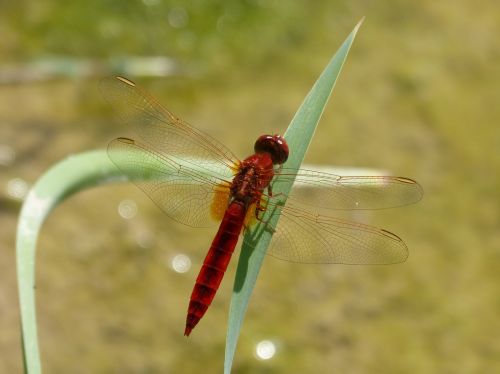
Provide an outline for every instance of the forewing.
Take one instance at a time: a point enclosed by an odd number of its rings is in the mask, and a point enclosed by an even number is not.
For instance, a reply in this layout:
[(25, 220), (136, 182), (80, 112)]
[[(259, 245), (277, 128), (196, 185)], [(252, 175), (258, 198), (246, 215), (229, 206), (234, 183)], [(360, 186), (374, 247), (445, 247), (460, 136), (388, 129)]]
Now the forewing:
[(421, 200), (423, 193), (421, 186), (415, 181), (409, 178), (388, 176), (343, 176), (322, 172), (307, 170), (282, 169), (273, 183), (273, 187), (294, 178), (295, 183), (288, 197), (290, 202), (295, 202), (321, 208), (342, 210), (355, 209), (380, 209), (389, 208), (411, 204)]
[(121, 77), (106, 79), (101, 82), (101, 90), (104, 96), (114, 109), (119, 118), (123, 121), (133, 130), (135, 140), (139, 140), (160, 155), (172, 156), (182, 160), (183, 164), (188, 164), (211, 171), (216, 170), (227, 176), (232, 174), (232, 170), (238, 162), (237, 158), (222, 144), (208, 135), (186, 123), (163, 107), (150, 95), (136, 86), (133, 82)]

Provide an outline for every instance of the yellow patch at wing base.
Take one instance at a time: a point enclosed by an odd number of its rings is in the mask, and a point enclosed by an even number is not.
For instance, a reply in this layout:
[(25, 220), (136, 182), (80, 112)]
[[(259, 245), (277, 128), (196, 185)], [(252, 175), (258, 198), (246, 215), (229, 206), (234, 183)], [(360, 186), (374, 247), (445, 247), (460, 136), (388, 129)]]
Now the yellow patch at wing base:
[(248, 209), (245, 216), (244, 223), (244, 227), (248, 227), (251, 226), (256, 223), (257, 219), (256, 218), (256, 203), (252, 203), (248, 208)]
[(212, 201), (210, 210), (211, 216), (214, 220), (220, 221), (224, 216), (224, 214), (228, 206), (230, 195), (230, 191), (228, 186), (224, 184), (219, 184), (214, 190), (214, 197)]
[[(256, 208), (257, 210), (257, 203), (253, 202), (249, 207), (246, 214), (244, 222), (244, 227), (249, 227), (256, 224), (258, 222)], [(260, 206), (261, 208), (265, 208), (267, 204), (266, 199), (262, 196), (260, 200)], [(260, 218), (262, 218), (265, 212), (266, 211), (260, 211), (262, 212), (258, 212), (259, 219)]]

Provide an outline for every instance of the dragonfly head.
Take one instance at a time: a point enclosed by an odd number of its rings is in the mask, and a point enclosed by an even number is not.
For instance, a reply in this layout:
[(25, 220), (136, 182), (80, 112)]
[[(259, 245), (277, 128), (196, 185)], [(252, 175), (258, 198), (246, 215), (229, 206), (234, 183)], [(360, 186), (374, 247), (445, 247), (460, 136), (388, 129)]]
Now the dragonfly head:
[(289, 149), (286, 140), (280, 135), (263, 135), (258, 138), (255, 144), (254, 149), (256, 153), (266, 152), (270, 154), (274, 164), (283, 164), (287, 160), (289, 153)]

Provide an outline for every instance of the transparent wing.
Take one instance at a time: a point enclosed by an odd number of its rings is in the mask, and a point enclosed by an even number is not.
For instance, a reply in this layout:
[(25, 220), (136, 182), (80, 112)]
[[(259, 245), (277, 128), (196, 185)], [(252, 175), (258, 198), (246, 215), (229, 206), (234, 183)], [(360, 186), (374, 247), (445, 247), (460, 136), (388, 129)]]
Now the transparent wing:
[(204, 169), (197, 169), (184, 165), (173, 158), (161, 155), (145, 145), (128, 138), (118, 138), (109, 143), (108, 154), (111, 159), (125, 175), (148, 195), (166, 214), (175, 220), (184, 224), (195, 227), (205, 227), (210, 226), (220, 218), (218, 213), (226, 208), (229, 191), (230, 179), (219, 178), (213, 173), (208, 175)]
[(130, 81), (121, 77), (101, 81), (101, 91), (120, 119), (126, 123), (133, 132), (134, 138), (117, 138), (108, 145), (108, 154), (110, 158), (124, 174), (140, 188), (170, 217), (189, 226), (200, 227), (209, 226), (219, 218), (222, 205), (227, 204), (228, 188), (239, 161), (227, 148), (214, 139), (186, 123), (161, 106), (157, 101)]
[[(165, 109), (151, 97), (124, 78), (104, 81), (101, 86), (104, 95), (114, 108), (121, 119), (131, 127), (137, 138), (119, 138), (109, 143), (108, 154), (112, 161), (166, 213), (175, 220), (196, 227), (206, 226), (223, 212), (229, 197), (229, 186), (240, 162), (229, 150), (212, 138), (184, 122)], [(269, 196), (269, 205), (275, 204), (277, 215), (281, 210), (282, 216), (273, 239), (269, 253), (273, 256), (295, 262), (318, 263), (373, 264), (401, 262), (407, 258), (407, 249), (399, 237), (385, 230), (350, 222), (319, 214), (295, 204), (299, 202), (312, 206), (335, 209), (377, 209), (403, 205), (418, 201), (422, 195), (422, 188), (412, 179), (393, 177), (344, 177), (315, 171), (282, 169), (273, 186), (291, 178), (295, 179), (297, 185), (291, 192), (286, 207), (281, 207)]]
[(347, 210), (354, 209), (380, 209), (389, 208), (411, 204), (421, 200), (423, 193), (421, 186), (414, 180), (402, 177), (382, 176), (343, 176), (322, 172), (307, 170), (282, 169), (273, 183), (273, 188), (291, 179), (295, 179), (294, 185), (288, 197), (289, 201), (327, 209)]
[(149, 149), (160, 155), (173, 156), (181, 160), (184, 164), (206, 169), (209, 172), (215, 171), (227, 176), (232, 175), (232, 170), (239, 161), (225, 146), (206, 134), (186, 123), (164, 108), (150, 95), (136, 86), (133, 82), (121, 77), (102, 80), (100, 87), (103, 95), (113, 108), (121, 120), (125, 122), (134, 133), (133, 139), (140, 141)]
[(281, 215), (267, 253), (274, 257), (292, 262), (307, 263), (366, 264), (388, 264), (404, 262), (408, 256), (408, 250), (403, 241), (396, 235), (388, 231), (363, 224), (351, 222), (323, 215), (313, 213), (288, 204), (277, 209), (275, 215), (281, 210)]

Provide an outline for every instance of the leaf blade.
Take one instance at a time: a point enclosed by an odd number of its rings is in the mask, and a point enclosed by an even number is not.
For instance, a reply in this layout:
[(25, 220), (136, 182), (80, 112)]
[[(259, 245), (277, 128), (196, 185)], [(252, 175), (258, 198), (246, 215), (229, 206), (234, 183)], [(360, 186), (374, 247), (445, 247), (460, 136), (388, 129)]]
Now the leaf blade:
[[(283, 167), (292, 168), (299, 168), (311, 141), (320, 118), (329, 99), (346, 58), (357, 32), (363, 21), (362, 19), (349, 35), (330, 61), (306, 97), (296, 113), (284, 135), (291, 151), (289, 158)], [(266, 230), (259, 224), (255, 229), (245, 234), (245, 238), (242, 246), (237, 268), (229, 313), (224, 366), (224, 374), (230, 374), (239, 334), (248, 303), (261, 268), (266, 250), (271, 240), (272, 235), (269, 230)], [(281, 183), (279, 189), (273, 191), (276, 195), (283, 192), (286, 196), (293, 186), (293, 180), (288, 183)], [(276, 226), (279, 216), (277, 215), (269, 220), (268, 225), (272, 228)], [(255, 241), (251, 236), (257, 236), (258, 240), (255, 248), (251, 248)], [(262, 221), (266, 221), (266, 214)]]

